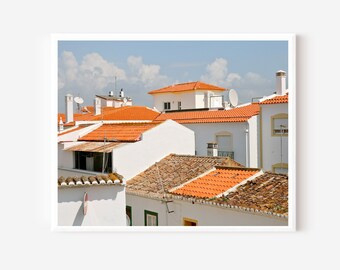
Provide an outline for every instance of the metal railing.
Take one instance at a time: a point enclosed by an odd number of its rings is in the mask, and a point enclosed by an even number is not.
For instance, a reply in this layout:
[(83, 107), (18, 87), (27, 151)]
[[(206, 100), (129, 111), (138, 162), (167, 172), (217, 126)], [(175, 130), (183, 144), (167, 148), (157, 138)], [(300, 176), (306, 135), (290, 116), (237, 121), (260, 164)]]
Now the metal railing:
[(234, 152), (232, 151), (218, 151), (218, 156), (225, 157), (231, 157), (229, 158), (234, 159)]

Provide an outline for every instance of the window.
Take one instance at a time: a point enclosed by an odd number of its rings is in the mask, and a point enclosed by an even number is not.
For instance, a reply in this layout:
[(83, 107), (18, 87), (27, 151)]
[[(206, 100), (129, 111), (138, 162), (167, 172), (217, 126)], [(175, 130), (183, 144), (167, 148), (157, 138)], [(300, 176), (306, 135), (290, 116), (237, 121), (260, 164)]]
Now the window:
[(272, 165), (272, 171), (275, 173), (284, 174), (288, 174), (288, 164), (286, 163), (279, 163)]
[(153, 212), (146, 210), (145, 209), (144, 214), (145, 226), (158, 226), (158, 213)]
[(178, 101), (178, 110), (181, 110), (182, 106), (181, 108), (181, 101)]
[(271, 120), (272, 126), (272, 136), (287, 136), (288, 134), (288, 114), (279, 114), (272, 116)]
[[(76, 151), (75, 154), (75, 169), (85, 170), (90, 171), (102, 172), (103, 165), (104, 163), (104, 173), (108, 173), (112, 172), (111, 165), (112, 167), (112, 158), (111, 153), (106, 153), (86, 152)], [(104, 158), (103, 154), (105, 154)]]
[(126, 212), (127, 226), (132, 226), (132, 207), (130, 206), (126, 206)]
[(218, 156), (225, 156), (234, 159), (233, 144), (233, 142), (232, 133), (226, 131), (224, 132), (220, 132), (215, 134), (216, 141), (218, 148)]
[(187, 218), (183, 218), (183, 226), (197, 226), (198, 222), (197, 220)]
[(171, 109), (171, 105), (170, 102), (164, 102), (164, 110), (170, 110)]

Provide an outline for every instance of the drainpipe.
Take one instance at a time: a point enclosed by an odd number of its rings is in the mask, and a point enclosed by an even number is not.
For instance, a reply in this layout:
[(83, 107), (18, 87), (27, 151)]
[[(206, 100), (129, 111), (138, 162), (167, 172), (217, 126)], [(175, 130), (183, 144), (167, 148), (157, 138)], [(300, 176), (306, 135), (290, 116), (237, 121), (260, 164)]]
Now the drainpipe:
[(246, 167), (249, 167), (249, 124), (248, 122), (245, 130), (246, 138)]

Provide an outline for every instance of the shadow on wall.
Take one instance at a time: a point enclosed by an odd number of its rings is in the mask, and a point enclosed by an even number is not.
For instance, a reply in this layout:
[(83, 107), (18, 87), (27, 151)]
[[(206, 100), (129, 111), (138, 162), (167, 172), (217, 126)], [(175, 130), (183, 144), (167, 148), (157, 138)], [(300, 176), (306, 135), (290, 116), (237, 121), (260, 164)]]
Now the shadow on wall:
[(84, 209), (84, 205), (82, 204), (77, 213), (74, 221), (72, 225), (73, 226), (81, 226), (83, 222), (85, 215), (83, 213)]

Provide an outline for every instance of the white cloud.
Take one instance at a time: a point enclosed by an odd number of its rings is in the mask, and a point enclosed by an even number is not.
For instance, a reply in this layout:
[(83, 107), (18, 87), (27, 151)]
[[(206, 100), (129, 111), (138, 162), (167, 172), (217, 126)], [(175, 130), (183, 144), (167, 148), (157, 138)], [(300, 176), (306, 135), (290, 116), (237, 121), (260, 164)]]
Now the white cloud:
[(227, 60), (226, 60), (222, 58), (217, 58), (217, 59), (206, 67), (206, 74), (205, 74), (201, 76), (201, 80), (210, 83), (219, 85), (224, 84), (227, 77), (228, 72), (227, 65)]
[(143, 63), (143, 61), (142, 57), (133, 56), (129, 56), (127, 60), (127, 62), (131, 72), (131, 76), (130, 74), (129, 79), (132, 83), (142, 83), (146, 89), (153, 87), (163, 86), (168, 83), (169, 79), (167, 76), (161, 74), (160, 71), (161, 67), (158, 65), (152, 64), (148, 65)]
[(64, 51), (59, 60), (59, 68), (58, 72), (59, 80), (59, 89), (63, 89), (64, 91), (75, 92), (81, 92), (84, 94), (92, 93), (92, 95), (106, 87), (115, 80), (115, 77), (120, 80), (126, 80), (126, 75), (124, 70), (105, 60), (102, 56), (97, 53), (86, 54), (83, 58), (81, 64), (78, 63), (72, 52)]
[(201, 80), (205, 82), (213, 84), (227, 88), (234, 88), (239, 94), (240, 100), (243, 102), (250, 102), (252, 97), (257, 96), (265, 95), (271, 87), (272, 83), (271, 81), (263, 77), (259, 74), (252, 72), (248, 72), (243, 76), (237, 73), (229, 72), (228, 67), (228, 61), (223, 58), (217, 58), (211, 63), (207, 65), (206, 69), (206, 73), (201, 76)]

